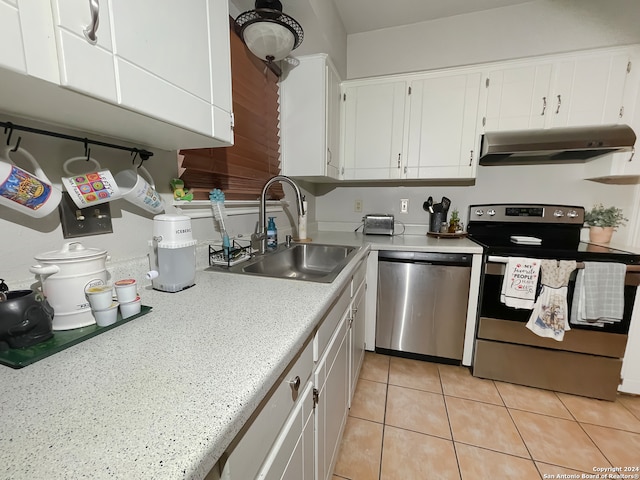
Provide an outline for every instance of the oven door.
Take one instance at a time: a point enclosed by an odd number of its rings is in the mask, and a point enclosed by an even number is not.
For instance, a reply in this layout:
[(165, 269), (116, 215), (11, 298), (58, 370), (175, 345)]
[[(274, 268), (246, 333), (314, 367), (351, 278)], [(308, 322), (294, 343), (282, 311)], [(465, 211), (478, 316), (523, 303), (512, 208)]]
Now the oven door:
[[(562, 342), (538, 336), (525, 327), (532, 310), (509, 308), (500, 301), (501, 286), (506, 266), (503, 259), (491, 260), (495, 257), (489, 257), (485, 259), (480, 299), (480, 310), (475, 347), (473, 372), (475, 376), (609, 400), (615, 399), (634, 300), (640, 273), (628, 273), (626, 278), (624, 318), (622, 322), (601, 327), (570, 325), (572, 330), (566, 331)], [(574, 271), (568, 287), (568, 304), (571, 309), (576, 273)]]

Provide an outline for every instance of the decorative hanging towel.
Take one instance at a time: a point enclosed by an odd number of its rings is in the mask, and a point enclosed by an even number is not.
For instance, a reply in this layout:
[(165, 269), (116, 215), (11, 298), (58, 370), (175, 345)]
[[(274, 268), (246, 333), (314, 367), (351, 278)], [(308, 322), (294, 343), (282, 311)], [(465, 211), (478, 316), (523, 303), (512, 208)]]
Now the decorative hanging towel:
[(509, 257), (503, 279), (500, 298), (501, 302), (510, 307), (522, 309), (529, 309), (533, 308), (540, 267), (540, 260), (520, 257)]
[(584, 262), (584, 269), (578, 272), (577, 276), (570, 321), (573, 325), (586, 325), (602, 327), (608, 324), (622, 321), (624, 310), (624, 287), (626, 271), (626, 265), (617, 263)]
[(569, 313), (567, 302), (567, 288), (570, 275), (576, 268), (577, 263), (572, 261), (541, 260), (541, 277), (542, 289), (536, 301), (531, 315), (526, 327), (539, 336), (543, 337), (552, 338), (558, 341), (563, 341), (564, 332), (570, 330), (568, 319)]

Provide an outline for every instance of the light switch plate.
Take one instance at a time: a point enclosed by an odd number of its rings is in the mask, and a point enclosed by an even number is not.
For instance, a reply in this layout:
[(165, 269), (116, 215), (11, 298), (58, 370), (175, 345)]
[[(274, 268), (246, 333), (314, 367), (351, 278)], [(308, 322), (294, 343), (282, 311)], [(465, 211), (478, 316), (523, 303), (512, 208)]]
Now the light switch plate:
[(67, 192), (63, 192), (63, 197), (59, 207), (62, 229), (64, 238), (71, 238), (109, 233), (113, 233), (110, 209), (110, 203), (105, 203), (81, 209), (77, 207)]

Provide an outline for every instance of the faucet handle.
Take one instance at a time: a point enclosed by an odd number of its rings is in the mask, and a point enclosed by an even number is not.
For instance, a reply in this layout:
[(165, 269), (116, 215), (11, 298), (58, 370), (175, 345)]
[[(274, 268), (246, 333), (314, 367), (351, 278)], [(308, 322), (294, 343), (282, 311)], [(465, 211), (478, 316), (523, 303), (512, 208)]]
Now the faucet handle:
[(292, 235), (289, 235), (289, 234), (285, 236), (285, 243), (287, 247), (290, 247), (292, 240)]

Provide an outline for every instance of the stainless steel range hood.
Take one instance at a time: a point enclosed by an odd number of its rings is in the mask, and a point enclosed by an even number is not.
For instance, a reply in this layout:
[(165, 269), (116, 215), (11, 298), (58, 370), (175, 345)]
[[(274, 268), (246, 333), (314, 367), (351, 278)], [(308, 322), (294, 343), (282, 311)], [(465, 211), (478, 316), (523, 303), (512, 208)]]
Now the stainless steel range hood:
[(632, 150), (636, 140), (636, 136), (633, 130), (627, 125), (605, 125), (599, 126), (544, 129), (542, 130), (532, 130), (488, 132), (483, 135), (479, 161), (479, 165), (517, 165), (571, 163), (583, 162), (608, 153)]

